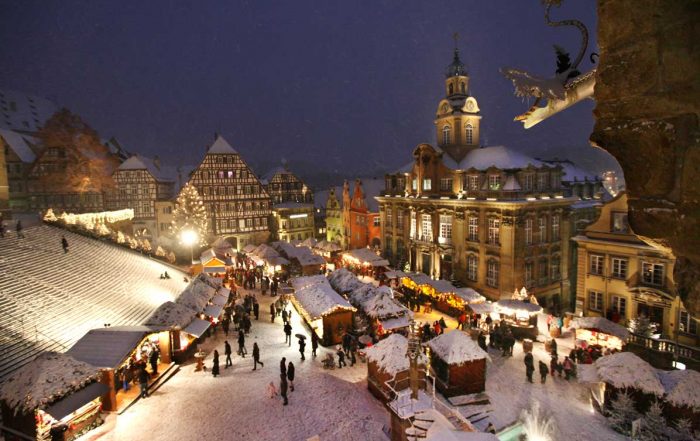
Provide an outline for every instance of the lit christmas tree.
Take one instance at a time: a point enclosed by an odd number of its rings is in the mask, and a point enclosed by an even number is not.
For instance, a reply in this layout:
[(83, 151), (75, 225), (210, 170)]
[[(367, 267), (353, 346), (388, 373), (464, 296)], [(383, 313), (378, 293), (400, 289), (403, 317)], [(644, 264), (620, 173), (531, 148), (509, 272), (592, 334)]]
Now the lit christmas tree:
[(182, 189), (178, 195), (171, 225), (171, 232), (181, 241), (183, 231), (191, 231), (196, 232), (199, 244), (203, 246), (207, 244), (208, 219), (204, 204), (196, 188), (188, 183)]
[(636, 419), (639, 416), (634, 407), (634, 403), (630, 395), (626, 392), (619, 394), (612, 402), (607, 416), (611, 425), (615, 430), (624, 434), (630, 434), (632, 421)]

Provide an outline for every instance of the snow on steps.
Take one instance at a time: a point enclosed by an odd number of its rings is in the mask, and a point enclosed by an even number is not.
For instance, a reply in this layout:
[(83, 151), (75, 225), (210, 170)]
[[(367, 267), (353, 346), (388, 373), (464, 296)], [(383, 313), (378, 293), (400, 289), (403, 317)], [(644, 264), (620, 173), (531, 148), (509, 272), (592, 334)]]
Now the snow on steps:
[[(160, 373), (156, 381), (149, 385), (147, 391), (149, 395), (156, 391), (171, 378), (180, 371), (180, 366), (174, 362), (170, 363), (166, 369)], [(136, 402), (141, 399), (140, 394), (130, 403), (118, 412), (119, 416), (127, 410)]]
[[(164, 301), (171, 299), (184, 289), (183, 275), (171, 267), (132, 251), (101, 241), (82, 236), (54, 227), (43, 225), (24, 229), (26, 239), (18, 239), (11, 233), (0, 239), (0, 349), (0, 381), (11, 372), (33, 360), (39, 353), (49, 350), (64, 352), (90, 329), (100, 327), (107, 323), (114, 325), (139, 325)], [(60, 241), (64, 234), (70, 245), (70, 251), (64, 255)], [(175, 276), (169, 280), (159, 280), (158, 275), (166, 270)]]

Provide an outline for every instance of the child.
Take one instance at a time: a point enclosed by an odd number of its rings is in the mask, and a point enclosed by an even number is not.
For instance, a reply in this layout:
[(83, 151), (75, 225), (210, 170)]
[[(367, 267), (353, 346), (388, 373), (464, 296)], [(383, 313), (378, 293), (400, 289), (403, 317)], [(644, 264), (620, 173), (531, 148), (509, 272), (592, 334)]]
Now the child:
[(274, 383), (275, 382), (270, 382), (267, 387), (267, 391), (269, 398), (273, 398), (277, 396), (278, 394), (276, 387)]

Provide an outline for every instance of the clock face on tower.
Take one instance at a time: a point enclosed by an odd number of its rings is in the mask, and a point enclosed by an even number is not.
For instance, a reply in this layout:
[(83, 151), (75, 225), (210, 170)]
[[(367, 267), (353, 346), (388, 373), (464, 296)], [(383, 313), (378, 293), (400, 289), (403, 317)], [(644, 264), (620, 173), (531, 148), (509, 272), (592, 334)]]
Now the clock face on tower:
[(444, 113), (447, 113), (448, 111), (448, 106), (447, 104), (443, 104), (441, 111)]
[(474, 102), (470, 100), (466, 102), (466, 109), (469, 111), (473, 111), (474, 109)]

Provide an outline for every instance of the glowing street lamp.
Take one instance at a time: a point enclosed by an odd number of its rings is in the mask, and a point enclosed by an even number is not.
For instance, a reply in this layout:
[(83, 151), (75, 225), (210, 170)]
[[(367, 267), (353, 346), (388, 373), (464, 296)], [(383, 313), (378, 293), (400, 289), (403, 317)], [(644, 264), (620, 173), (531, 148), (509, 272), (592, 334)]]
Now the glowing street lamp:
[(191, 254), (191, 264), (193, 261), (193, 246), (198, 240), (198, 233), (193, 230), (183, 230), (180, 236), (182, 243), (190, 246)]

